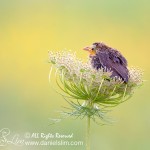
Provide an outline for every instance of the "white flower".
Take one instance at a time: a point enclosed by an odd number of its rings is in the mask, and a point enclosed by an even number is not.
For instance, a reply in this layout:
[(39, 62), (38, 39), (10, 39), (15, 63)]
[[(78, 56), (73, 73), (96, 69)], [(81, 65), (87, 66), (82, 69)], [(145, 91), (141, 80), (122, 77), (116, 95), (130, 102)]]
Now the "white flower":
[(68, 51), (65, 51), (53, 53), (51, 50), (49, 53), (49, 59), (52, 64), (59, 70), (58, 72), (62, 87), (63, 91), (65, 92), (72, 97), (77, 99), (84, 100), (93, 100), (94, 103), (96, 103), (108, 105), (116, 105), (122, 102), (133, 94), (134, 89), (139, 86), (142, 85), (142, 72), (138, 69), (133, 68), (129, 68), (129, 79), (128, 83), (124, 83), (121, 79), (122, 78), (111, 78), (111, 70), (106, 69), (108, 68), (96, 70), (91, 66), (90, 59), (85, 63), (81, 60), (77, 58), (75, 53), (72, 53)]

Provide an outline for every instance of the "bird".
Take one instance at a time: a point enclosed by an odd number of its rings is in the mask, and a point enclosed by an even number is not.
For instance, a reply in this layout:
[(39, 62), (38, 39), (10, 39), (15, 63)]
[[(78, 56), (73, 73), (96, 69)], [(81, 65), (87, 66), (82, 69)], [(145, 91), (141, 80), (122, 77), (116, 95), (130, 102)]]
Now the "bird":
[(96, 42), (89, 46), (88, 46), (82, 49), (87, 51), (91, 54), (89, 56), (91, 59), (91, 64), (93, 68), (97, 70), (102, 69), (107, 69), (111, 71), (112, 73), (110, 77), (113, 78), (121, 78), (124, 83), (127, 83), (129, 80), (129, 71), (127, 67), (127, 61), (125, 57), (116, 49), (110, 47), (104, 43), (102, 42)]

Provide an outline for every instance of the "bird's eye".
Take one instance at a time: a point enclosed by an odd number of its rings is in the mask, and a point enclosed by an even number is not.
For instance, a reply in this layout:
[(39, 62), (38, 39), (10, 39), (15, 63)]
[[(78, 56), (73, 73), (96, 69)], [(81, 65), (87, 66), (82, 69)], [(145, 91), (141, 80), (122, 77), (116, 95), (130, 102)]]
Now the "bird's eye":
[(95, 50), (96, 49), (96, 45), (92, 45), (92, 50)]
[(94, 48), (91, 49), (94, 50)]

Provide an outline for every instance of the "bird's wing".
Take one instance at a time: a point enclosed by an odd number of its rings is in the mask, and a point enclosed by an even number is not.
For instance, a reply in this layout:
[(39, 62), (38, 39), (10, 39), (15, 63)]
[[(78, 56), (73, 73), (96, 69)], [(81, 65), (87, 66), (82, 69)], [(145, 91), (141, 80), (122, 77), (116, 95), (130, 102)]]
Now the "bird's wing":
[(99, 54), (98, 54), (101, 64), (107, 68), (112, 70), (112, 74), (113, 78), (115, 76), (120, 76), (123, 80), (127, 82), (128, 80), (128, 69), (126, 67), (127, 63), (125, 58), (120, 54), (119, 56), (118, 53), (119, 52), (114, 51), (110, 52), (106, 51), (102, 51), (104, 52), (99, 52)]
[(119, 51), (112, 49), (110, 53), (108, 54), (111, 56), (109, 56), (114, 62), (117, 61), (118, 62), (119, 60), (120, 64), (121, 64), (125, 66), (127, 66), (127, 59), (126, 61), (125, 57), (123, 57), (121, 53)]

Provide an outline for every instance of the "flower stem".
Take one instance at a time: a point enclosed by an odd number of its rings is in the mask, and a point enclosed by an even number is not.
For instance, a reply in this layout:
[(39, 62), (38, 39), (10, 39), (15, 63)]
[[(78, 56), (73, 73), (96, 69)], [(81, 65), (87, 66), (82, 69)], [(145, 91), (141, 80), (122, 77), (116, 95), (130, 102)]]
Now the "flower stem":
[[(87, 116), (87, 121), (86, 134), (86, 150), (90, 150), (90, 121), (91, 117), (90, 112)], [(92, 101), (90, 100), (87, 101), (87, 106), (90, 108), (94, 107), (93, 106)]]
[(87, 121), (86, 134), (86, 150), (90, 150), (90, 116), (87, 116)]

